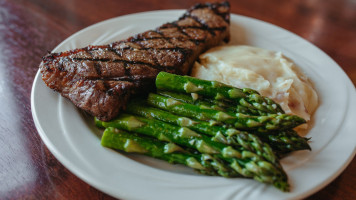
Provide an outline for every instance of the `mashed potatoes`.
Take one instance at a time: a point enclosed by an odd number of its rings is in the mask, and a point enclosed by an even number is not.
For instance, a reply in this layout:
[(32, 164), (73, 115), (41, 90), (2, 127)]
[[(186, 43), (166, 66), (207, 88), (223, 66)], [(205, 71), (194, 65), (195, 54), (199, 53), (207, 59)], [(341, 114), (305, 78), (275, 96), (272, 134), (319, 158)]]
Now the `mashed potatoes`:
[(249, 46), (221, 46), (212, 49), (200, 56), (200, 63), (196, 63), (192, 70), (192, 76), (203, 79), (210, 80), (216, 80), (240, 88), (251, 88), (257, 90), (261, 95), (269, 97), (281, 105), (286, 113), (297, 115), (309, 121), (312, 113), (314, 112), (318, 104), (318, 98), (316, 93), (306, 76), (300, 71), (292, 61), (282, 55), (282, 53)]

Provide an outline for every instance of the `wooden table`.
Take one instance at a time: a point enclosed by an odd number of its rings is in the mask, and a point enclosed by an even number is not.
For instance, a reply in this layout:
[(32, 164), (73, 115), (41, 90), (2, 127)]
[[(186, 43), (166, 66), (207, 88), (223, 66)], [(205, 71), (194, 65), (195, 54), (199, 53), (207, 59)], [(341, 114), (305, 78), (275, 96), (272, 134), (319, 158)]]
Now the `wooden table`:
[[(99, 1), (93, 0), (0, 0), (0, 7), (0, 134), (0, 199), (111, 199), (113, 198), (97, 190), (85, 183), (70, 172), (51, 154), (43, 143), (36, 129), (31, 115), (30, 96), (32, 83), (42, 56), (72, 34), (92, 24), (106, 19), (131, 13), (153, 10), (168, 9), (184, 9), (199, 1), (181, 0), (103, 0)], [(319, 0), (310, 1), (304, 0), (291, 0), (287, 1), (277, 0), (237, 0), (231, 2), (232, 12), (263, 20), (284, 28), (297, 34), (319, 47), (334, 59), (349, 76), (354, 84), (356, 83), (356, 0), (331, 0), (327, 1)], [(355, 158), (342, 174), (326, 187), (307, 199), (354, 199), (356, 195), (356, 162)]]

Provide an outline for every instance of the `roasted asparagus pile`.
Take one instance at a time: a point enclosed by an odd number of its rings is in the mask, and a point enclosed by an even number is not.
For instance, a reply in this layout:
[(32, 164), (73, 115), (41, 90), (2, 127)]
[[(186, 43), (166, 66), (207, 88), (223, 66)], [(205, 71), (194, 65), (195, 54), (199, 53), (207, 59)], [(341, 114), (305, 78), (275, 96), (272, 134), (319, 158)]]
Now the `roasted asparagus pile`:
[(105, 129), (101, 142), (103, 146), (127, 152), (144, 154), (173, 163), (186, 165), (203, 174), (227, 177), (241, 177), (252, 178), (261, 182), (272, 184), (277, 188), (283, 191), (289, 191), (289, 186), (287, 176), (279, 162), (279, 158), (293, 151), (310, 149), (307, 138), (301, 137), (292, 129), (306, 121), (298, 116), (285, 114), (279, 105), (269, 98), (261, 96), (258, 92), (251, 89), (239, 89), (214, 81), (206, 81), (187, 76), (182, 76), (161, 72), (156, 79), (157, 92), (149, 94), (146, 99), (137, 99), (129, 103), (125, 112), (112, 121), (106, 122), (95, 119), (96, 125)]

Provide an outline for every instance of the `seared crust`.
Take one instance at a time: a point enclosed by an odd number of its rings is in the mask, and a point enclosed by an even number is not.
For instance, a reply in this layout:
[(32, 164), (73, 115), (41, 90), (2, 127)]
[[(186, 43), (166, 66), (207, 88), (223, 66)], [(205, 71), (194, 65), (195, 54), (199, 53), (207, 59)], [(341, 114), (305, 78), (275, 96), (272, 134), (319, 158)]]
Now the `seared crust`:
[(225, 41), (229, 41), (229, 3), (216, 3), (198, 4), (187, 11), (179, 20), (162, 25), (155, 30), (150, 30), (124, 40), (105, 45), (91, 46), (58, 53), (51, 53), (45, 56), (40, 65), (43, 80), (47, 86), (61, 93), (61, 95), (71, 100), (75, 105), (101, 120), (106, 121), (114, 118), (126, 105), (131, 96), (147, 92), (154, 89), (154, 81), (156, 76), (160, 71), (164, 71), (179, 74), (187, 74), (190, 70), (193, 63), (202, 52)]

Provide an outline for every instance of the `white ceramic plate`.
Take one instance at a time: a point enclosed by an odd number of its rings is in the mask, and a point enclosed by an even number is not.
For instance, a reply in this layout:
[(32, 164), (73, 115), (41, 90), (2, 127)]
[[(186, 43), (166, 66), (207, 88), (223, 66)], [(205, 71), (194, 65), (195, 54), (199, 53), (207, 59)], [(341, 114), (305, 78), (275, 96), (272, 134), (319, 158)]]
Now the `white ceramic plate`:
[[(210, 177), (198, 175), (186, 167), (171, 165), (161, 161), (141, 156), (124, 154), (100, 146), (100, 139), (101, 131), (95, 128), (91, 117), (87, 116), (77, 109), (73, 104), (45, 86), (38, 72), (33, 84), (31, 100), (32, 112), (35, 124), (42, 139), (49, 149), (60, 162), (76, 175), (89, 184), (106, 193), (122, 199), (172, 199), (216, 199), (220, 200), (231, 199), (298, 199), (303, 198), (317, 191), (329, 183), (340, 174), (352, 159), (355, 153), (356, 139), (355, 131), (356, 107), (355, 88), (349, 79), (337, 64), (323, 52), (308, 42), (292, 33), (270, 24), (250, 18), (232, 14), (231, 19), (232, 44), (247, 44), (272, 50), (281, 51), (287, 56), (295, 61), (313, 81), (320, 98), (320, 105), (314, 116), (315, 123), (307, 136), (312, 138), (311, 146), (313, 150), (294, 153), (281, 161), (288, 175), (291, 186), (291, 192), (283, 193), (271, 186), (246, 179), (229, 179), (218, 177)], [(157, 27), (163, 23), (176, 20), (185, 11), (181, 10), (171, 10), (140, 13), (115, 18), (91, 26), (82, 30), (68, 38), (55, 48), (54, 52), (62, 51), (85, 46), (91, 44), (106, 44)]]

